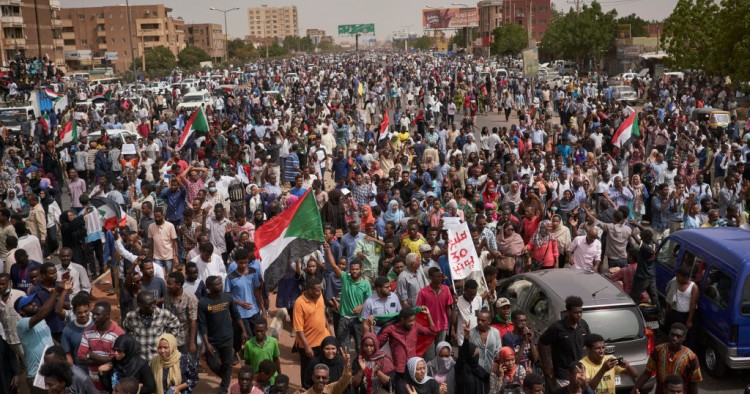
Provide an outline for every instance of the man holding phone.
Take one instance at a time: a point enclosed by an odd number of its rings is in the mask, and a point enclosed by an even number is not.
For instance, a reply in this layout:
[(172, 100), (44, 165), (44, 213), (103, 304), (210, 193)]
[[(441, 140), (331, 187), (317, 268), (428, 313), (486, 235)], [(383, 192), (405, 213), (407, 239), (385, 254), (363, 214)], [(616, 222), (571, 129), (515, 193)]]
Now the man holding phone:
[(80, 264), (72, 262), (72, 250), (66, 246), (60, 249), (59, 255), (60, 263), (56, 266), (58, 277), (58, 281), (65, 282), (71, 279), (73, 287), (70, 294), (71, 298), (72, 298), (81, 291), (85, 291), (91, 294), (91, 284), (85, 268)]
[(590, 387), (597, 394), (616, 394), (616, 388), (617, 382), (621, 379), (618, 375), (625, 374), (637, 379), (638, 375), (637, 370), (620, 356), (607, 356), (605, 350), (606, 345), (603, 336), (596, 334), (590, 334), (586, 340), (587, 356), (580, 360), (584, 368), (585, 375)]

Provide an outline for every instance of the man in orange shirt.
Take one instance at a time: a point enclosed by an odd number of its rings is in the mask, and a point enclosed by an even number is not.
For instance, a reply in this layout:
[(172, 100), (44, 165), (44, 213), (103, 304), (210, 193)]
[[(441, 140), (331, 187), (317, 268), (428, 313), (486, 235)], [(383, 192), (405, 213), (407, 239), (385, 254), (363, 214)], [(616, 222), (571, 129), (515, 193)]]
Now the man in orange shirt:
[(320, 353), (320, 346), (324, 338), (328, 336), (335, 336), (334, 330), (328, 326), (325, 313), (325, 306), (322, 294), (322, 284), (320, 280), (315, 278), (307, 281), (304, 292), (295, 302), (293, 310), (293, 327), (296, 335), (295, 350), (300, 354), (300, 377), (301, 381), (309, 363), (316, 354)]

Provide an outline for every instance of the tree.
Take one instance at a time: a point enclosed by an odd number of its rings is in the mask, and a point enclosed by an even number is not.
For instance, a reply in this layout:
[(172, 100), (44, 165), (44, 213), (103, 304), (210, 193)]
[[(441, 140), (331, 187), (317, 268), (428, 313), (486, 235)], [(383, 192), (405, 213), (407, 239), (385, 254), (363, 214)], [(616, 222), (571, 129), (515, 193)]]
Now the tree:
[(432, 38), (428, 36), (424, 35), (415, 40), (411, 41), (409, 46), (417, 50), (430, 50), (432, 47)]
[(491, 47), (491, 51), (493, 54), (513, 56), (519, 53), (528, 46), (528, 35), (526, 30), (521, 25), (515, 24), (506, 24), (493, 30), (494, 42)]
[[(661, 45), (670, 56), (668, 63), (679, 68), (706, 69), (709, 64), (709, 52), (714, 49), (714, 44), (719, 31), (717, 21), (719, 6), (712, 0), (679, 0), (669, 17), (664, 21), (661, 39)], [(735, 19), (730, 25), (737, 22), (741, 19)], [(722, 29), (730, 27), (722, 25)], [(729, 56), (728, 52), (722, 55)]]
[[(449, 41), (449, 48), (455, 44), (460, 48), (466, 48), (465, 31), (468, 30), (463, 28), (456, 31), (456, 32), (453, 36)], [(478, 37), (478, 33), (477, 29), (470, 29), (471, 33), (470, 36), (472, 41)], [(468, 44), (471, 45), (471, 40)]]
[(617, 21), (618, 25), (626, 25), (626, 24), (631, 26), (631, 37), (647, 37), (648, 33), (647, 27), (650, 23), (635, 14), (632, 14), (627, 16), (619, 18)]
[(290, 50), (306, 52), (310, 52), (314, 51), (315, 46), (310, 37), (306, 37), (286, 36), (283, 41), (283, 47), (288, 51)]
[[(146, 62), (145, 66), (147, 71), (154, 70), (171, 70), (175, 68), (176, 64), (176, 60), (174, 55), (169, 49), (164, 46), (159, 46), (151, 48), (146, 48), (145, 53)], [(133, 60), (136, 64), (136, 68), (140, 69), (142, 62), (141, 56)]]
[(721, 4), (721, 8), (714, 17), (714, 25), (722, 28), (715, 28), (711, 33), (710, 48), (709, 63), (705, 70), (717, 76), (730, 76), (734, 84), (750, 80), (750, 37), (747, 32), (750, 15), (750, 4), (744, 0), (724, 0)]
[(575, 12), (572, 8), (565, 14), (551, 22), (540, 44), (542, 51), (550, 56), (576, 60), (580, 64), (586, 60), (599, 60), (601, 56), (612, 48), (616, 34), (617, 23), (615, 19), (617, 15), (615, 10), (604, 13), (600, 4), (595, 1), (590, 5), (583, 5), (579, 13)]
[(188, 68), (192, 68), (198, 66), (202, 62), (211, 60), (211, 56), (206, 52), (202, 49), (191, 45), (187, 45), (183, 50), (178, 53), (178, 63), (180, 67)]
[(252, 43), (246, 41), (238, 38), (228, 41), (228, 57), (230, 62), (237, 63), (237, 62), (244, 63), (248, 61), (257, 56), (257, 52), (254, 47)]

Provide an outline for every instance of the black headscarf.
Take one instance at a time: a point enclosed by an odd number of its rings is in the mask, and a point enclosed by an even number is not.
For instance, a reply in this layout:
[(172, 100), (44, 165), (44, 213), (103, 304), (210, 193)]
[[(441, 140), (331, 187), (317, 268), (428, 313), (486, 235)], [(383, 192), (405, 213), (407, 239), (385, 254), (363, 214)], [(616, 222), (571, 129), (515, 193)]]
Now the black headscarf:
[(113, 366), (119, 377), (135, 376), (142, 367), (147, 364), (140, 356), (140, 345), (135, 338), (128, 334), (125, 334), (118, 337), (114, 342), (113, 349), (121, 350), (125, 355), (122, 360), (113, 359)]
[(68, 219), (68, 214), (71, 210), (65, 210), (60, 216), (60, 223), (63, 247), (74, 247), (80, 240), (85, 238), (86, 234), (85, 224), (83, 215), (78, 216), (74, 215), (74, 219), (72, 221)]
[(330, 224), (335, 229), (347, 229), (347, 224), (345, 218), (344, 205), (340, 202), (344, 194), (338, 189), (334, 189), (328, 195), (329, 199), (328, 200), (321, 210), (321, 217), (324, 224)]
[(312, 378), (315, 366), (319, 364), (325, 364), (329, 369), (329, 384), (339, 380), (343, 374), (344, 368), (344, 363), (343, 359), (338, 352), (335, 354), (334, 358), (330, 359), (325, 356), (322, 350), (327, 346), (336, 346), (338, 350), (338, 342), (336, 338), (332, 336), (328, 336), (321, 342), (321, 354), (313, 358), (312, 361), (308, 364), (307, 371), (304, 376), (303, 387), (309, 389), (313, 384)]

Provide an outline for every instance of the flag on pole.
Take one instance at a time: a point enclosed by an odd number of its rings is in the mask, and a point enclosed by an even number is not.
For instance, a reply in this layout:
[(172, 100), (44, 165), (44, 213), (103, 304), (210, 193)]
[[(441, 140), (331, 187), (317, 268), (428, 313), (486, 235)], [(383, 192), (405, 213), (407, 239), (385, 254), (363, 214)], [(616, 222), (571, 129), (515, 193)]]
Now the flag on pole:
[(41, 116), (39, 120), (42, 127), (45, 133), (49, 133), (49, 127), (50, 123), (49, 116), (47, 112), (44, 112), (42, 116)]
[(53, 90), (49, 88), (45, 88), (45, 94), (51, 99), (57, 99), (60, 95)]
[(256, 229), (254, 239), (256, 247), (256, 257), (261, 259), (261, 267), (265, 282), (269, 288), (273, 288), (288, 270), (290, 264), (317, 250), (324, 240), (322, 220), (313, 195), (309, 188), (299, 200), (295, 202), (284, 211)]
[(111, 230), (119, 226), (124, 226), (126, 223), (126, 215), (121, 206), (111, 199), (106, 197), (95, 197), (90, 199), (90, 204), (96, 209), (103, 220), (104, 228), (108, 230)]
[(75, 119), (70, 121), (63, 127), (59, 133), (60, 144), (63, 144), (71, 142), (76, 143), (78, 142), (78, 131), (79, 125), (78, 127), (77, 123)]
[(637, 114), (634, 111), (619, 127), (616, 132), (612, 140), (612, 144), (617, 147), (621, 147), (625, 143), (633, 136), (640, 136)]
[(102, 99), (108, 101), (110, 100), (112, 95), (112, 91), (110, 90), (106, 90), (108, 91), (104, 91), (102, 94), (96, 95), (92, 97), (92, 102), (93, 100)]
[(200, 107), (196, 110), (195, 110), (184, 128), (178, 141), (176, 149), (178, 151), (185, 147), (189, 143), (199, 137), (198, 133), (207, 134), (209, 130), (208, 122), (202, 107)]
[(380, 128), (378, 141), (380, 141), (387, 138), (388, 132), (388, 128), (390, 124), (390, 119), (388, 114), (389, 112), (389, 108), (386, 108), (386, 111), (384, 112), (384, 116), (383, 120), (380, 125)]

